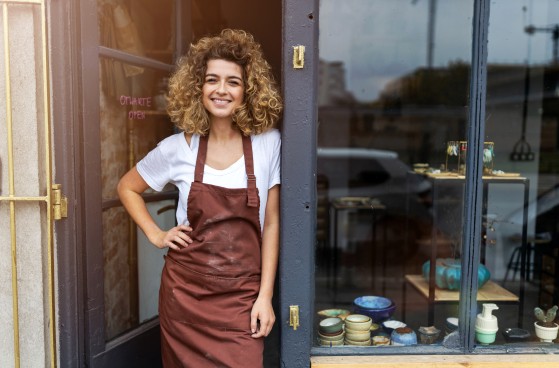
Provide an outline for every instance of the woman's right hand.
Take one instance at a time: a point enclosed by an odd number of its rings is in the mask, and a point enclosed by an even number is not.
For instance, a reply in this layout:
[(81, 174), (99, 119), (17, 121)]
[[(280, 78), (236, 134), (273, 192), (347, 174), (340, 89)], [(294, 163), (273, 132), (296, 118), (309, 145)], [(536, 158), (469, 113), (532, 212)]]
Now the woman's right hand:
[(189, 226), (183, 225), (179, 225), (174, 227), (167, 231), (160, 231), (152, 241), (155, 246), (161, 249), (168, 247), (175, 250), (179, 250), (186, 247), (194, 241), (191, 238), (188, 234), (192, 232), (192, 228)]

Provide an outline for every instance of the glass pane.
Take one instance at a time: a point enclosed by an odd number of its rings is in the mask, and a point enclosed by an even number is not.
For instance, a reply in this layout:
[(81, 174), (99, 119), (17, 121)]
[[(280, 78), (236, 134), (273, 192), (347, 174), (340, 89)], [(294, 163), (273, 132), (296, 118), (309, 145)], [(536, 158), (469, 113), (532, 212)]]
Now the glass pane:
[[(106, 338), (111, 339), (144, 321), (157, 315), (157, 296), (161, 271), (163, 264), (163, 251), (154, 248), (128, 216), (118, 200), (116, 190), (119, 179), (162, 139), (173, 133), (173, 126), (166, 114), (163, 95), (167, 87), (167, 73), (144, 68), (137, 75), (126, 77), (122, 72), (128, 65), (106, 58), (101, 58), (100, 130), (103, 213), (104, 284), (105, 292), (105, 324)], [(148, 202), (148, 209), (157, 221), (168, 227), (174, 226), (175, 221), (174, 200)], [(173, 187), (167, 189), (172, 192)]]
[[(492, 278), (520, 298), (516, 303), (495, 302), (499, 309), (493, 313), (498, 319), (499, 330), (496, 335), (495, 344), (503, 344), (521, 341), (539, 342), (539, 327), (534, 325), (538, 319), (534, 310), (537, 306), (545, 312), (559, 301), (558, 280), (559, 267), (555, 267), (559, 246), (559, 194), (558, 190), (559, 178), (559, 60), (557, 50), (559, 39), (559, 2), (552, 0), (523, 1), (492, 0), (489, 34), (486, 140), (494, 142), (493, 174), (499, 176), (500, 182), (489, 185), (484, 223), (486, 240), (484, 244), (485, 263), (492, 271)], [(484, 337), (478, 333), (476, 341), (481, 345)], [(548, 318), (547, 326), (554, 327), (553, 318)]]
[[(147, 57), (171, 64), (173, 63), (173, 53), (175, 45), (175, 0), (161, 0), (157, 1), (145, 0), (98, 0), (100, 45), (132, 54)], [(137, 71), (136, 67), (129, 66), (125, 70), (127, 76), (135, 75)]]
[[(463, 199), (468, 96), (469, 86), (473, 1), (350, 0), (346, 1), (321, 0), (320, 5), (320, 44), (317, 210), (315, 346), (346, 345), (421, 344), (440, 343), (457, 328)], [(329, 327), (325, 317), (351, 313), (371, 317), (372, 327), (367, 329), (368, 322), (354, 322), (345, 318), (345, 336), (341, 336), (339, 327)]]

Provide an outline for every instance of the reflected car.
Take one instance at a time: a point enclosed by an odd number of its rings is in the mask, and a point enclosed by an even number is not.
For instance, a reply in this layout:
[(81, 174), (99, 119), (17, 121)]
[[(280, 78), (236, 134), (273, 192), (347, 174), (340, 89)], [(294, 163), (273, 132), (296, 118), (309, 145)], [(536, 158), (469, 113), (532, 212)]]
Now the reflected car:
[[(381, 201), (387, 208), (387, 212), (397, 214), (406, 215), (406, 203), (408, 193), (415, 196), (429, 193), (431, 188), (430, 182), (421, 176), (413, 173), (410, 167), (400, 160), (397, 153), (393, 151), (372, 149), (358, 148), (318, 147), (317, 152), (318, 159), (317, 168), (318, 179), (328, 188), (328, 196), (330, 201), (340, 197), (372, 197)], [(424, 212), (425, 208), (413, 208), (414, 212), (419, 211)], [(414, 204), (417, 201), (409, 201)]]

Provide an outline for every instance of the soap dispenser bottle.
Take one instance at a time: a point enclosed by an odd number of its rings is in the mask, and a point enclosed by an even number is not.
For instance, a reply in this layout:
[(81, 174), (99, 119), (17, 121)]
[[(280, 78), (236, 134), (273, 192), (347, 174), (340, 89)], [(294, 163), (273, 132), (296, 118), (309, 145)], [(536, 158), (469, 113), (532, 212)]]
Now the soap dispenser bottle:
[(497, 305), (493, 303), (484, 303), (483, 306), (482, 313), (478, 314), (476, 320), (475, 327), (475, 331), (476, 339), (479, 343), (484, 344), (489, 344), (495, 342), (496, 334), (498, 330), (498, 324), (496, 316), (492, 315), (492, 311), (499, 309)]

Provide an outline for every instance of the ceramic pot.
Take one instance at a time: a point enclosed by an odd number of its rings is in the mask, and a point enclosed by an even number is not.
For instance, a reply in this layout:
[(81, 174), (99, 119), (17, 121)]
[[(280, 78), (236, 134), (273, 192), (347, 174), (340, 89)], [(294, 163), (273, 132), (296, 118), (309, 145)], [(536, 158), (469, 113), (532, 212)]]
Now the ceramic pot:
[(559, 325), (556, 323), (554, 323), (554, 327), (544, 327), (539, 325), (538, 322), (534, 322), (536, 336), (543, 342), (552, 342), (557, 338), (559, 329)]
[(407, 327), (402, 327), (392, 330), (391, 337), (392, 345), (402, 346), (413, 345), (417, 345), (417, 336), (415, 332), (411, 328)]
[[(460, 288), (461, 272), (461, 264), (459, 259), (445, 258), (447, 259), (437, 259), (435, 263), (435, 283), (440, 289), (459, 290)], [(478, 267), (478, 288), (481, 288), (490, 278), (490, 272), (484, 265), (480, 264)], [(430, 269), (430, 261), (426, 261), (422, 267), (422, 272), (425, 279), (429, 281)]]

